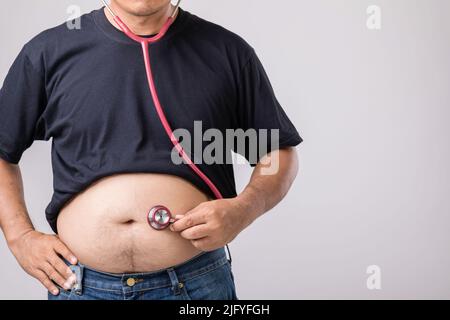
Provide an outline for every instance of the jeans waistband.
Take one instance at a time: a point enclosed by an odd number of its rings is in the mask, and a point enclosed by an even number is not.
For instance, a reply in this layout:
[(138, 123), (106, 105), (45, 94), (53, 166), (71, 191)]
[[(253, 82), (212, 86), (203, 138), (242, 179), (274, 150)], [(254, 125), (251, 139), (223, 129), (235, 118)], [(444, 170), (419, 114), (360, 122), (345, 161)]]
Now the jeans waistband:
[(196, 277), (220, 267), (229, 262), (224, 248), (220, 248), (210, 252), (203, 252), (187, 261), (183, 263), (169, 268), (151, 272), (143, 273), (133, 273), (115, 274), (99, 271), (80, 264), (71, 267), (74, 272), (77, 276), (78, 285), (74, 288), (75, 293), (81, 294), (82, 288), (87, 287), (100, 290), (123, 292), (136, 292), (166, 287), (170, 287)]

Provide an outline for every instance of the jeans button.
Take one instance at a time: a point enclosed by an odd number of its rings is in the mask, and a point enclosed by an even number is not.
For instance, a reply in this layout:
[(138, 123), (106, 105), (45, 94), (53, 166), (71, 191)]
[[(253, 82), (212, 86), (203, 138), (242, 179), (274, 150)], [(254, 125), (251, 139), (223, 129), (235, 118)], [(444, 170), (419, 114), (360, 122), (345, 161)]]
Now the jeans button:
[(136, 280), (133, 278), (128, 278), (126, 282), (129, 287), (133, 287), (136, 283)]

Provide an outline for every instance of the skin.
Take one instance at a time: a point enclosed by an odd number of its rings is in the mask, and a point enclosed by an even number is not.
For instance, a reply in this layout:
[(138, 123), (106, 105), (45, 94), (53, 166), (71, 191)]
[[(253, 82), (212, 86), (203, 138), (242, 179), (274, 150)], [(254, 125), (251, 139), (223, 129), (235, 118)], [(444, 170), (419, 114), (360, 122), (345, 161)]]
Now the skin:
[[(174, 9), (169, 0), (112, 0), (109, 5), (113, 10), (131, 29), (135, 34), (142, 35), (150, 35), (157, 34), (167, 20), (172, 14)], [(110, 14), (105, 7), (105, 13), (109, 20), (116, 28), (120, 29), (116, 23), (115, 23)]]
[[(264, 157), (254, 170), (250, 181), (242, 193), (232, 199), (208, 201), (201, 192), (186, 186), (184, 182), (168, 180), (173, 178), (152, 175), (140, 176), (135, 175), (111, 177), (101, 184), (94, 186), (78, 196), (62, 210), (58, 222), (58, 230), (66, 228), (69, 232), (60, 232), (60, 236), (43, 234), (34, 228), (25, 205), (23, 185), (19, 166), (8, 163), (0, 158), (0, 224), (10, 249), (23, 269), (29, 274), (40, 281), (51, 293), (56, 295), (60, 292), (54, 283), (68, 290), (73, 284), (75, 279), (72, 273), (62, 259), (63, 258), (73, 264), (77, 263), (77, 257), (65, 243), (70, 243), (70, 226), (77, 227), (69, 222), (81, 214), (86, 203), (97, 209), (89, 198), (95, 198), (95, 193), (116, 186), (118, 179), (124, 179), (118, 183), (144, 183), (150, 187), (154, 180), (160, 179), (156, 186), (164, 185), (164, 181), (169, 182), (170, 188), (160, 188), (157, 200), (174, 193), (180, 196), (176, 199), (167, 198), (168, 204), (181, 205), (178, 210), (185, 213), (177, 216), (177, 220), (169, 230), (158, 233), (145, 226), (145, 231), (132, 231), (146, 224), (138, 218), (125, 218), (119, 215), (114, 223), (127, 226), (125, 234), (134, 234), (133, 241), (142, 237), (159, 237), (170, 243), (180, 243), (179, 248), (184, 248), (182, 243), (189, 243), (192, 247), (192, 254), (201, 251), (209, 251), (222, 247), (230, 242), (254, 221), (281, 201), (286, 195), (298, 172), (298, 160), (295, 148), (287, 148), (270, 153)], [(136, 34), (156, 34), (173, 10), (168, 0), (113, 0), (111, 4), (114, 9)], [(152, 190), (144, 194), (135, 193), (132, 197), (144, 199), (142, 208), (147, 208), (150, 195), (156, 193)], [(124, 186), (122, 190), (113, 189), (106, 199), (118, 198), (127, 191)], [(263, 171), (276, 163), (279, 169), (269, 176)], [(113, 229), (116, 239), (119, 229)], [(99, 197), (98, 202), (107, 202)], [(131, 219), (132, 223), (120, 219)], [(68, 241), (61, 238), (64, 233)], [(87, 243), (88, 247), (92, 247), (92, 243)], [(146, 257), (147, 251), (141, 256)], [(138, 208), (139, 213), (144, 209)]]
[[(298, 158), (295, 148), (288, 148), (275, 151), (262, 158), (255, 168), (249, 183), (241, 194), (232, 199), (223, 199), (205, 202), (183, 215), (176, 216), (179, 220), (170, 226), (172, 232), (180, 232), (181, 236), (190, 241), (196, 247), (204, 251), (213, 250), (229, 243), (255, 220), (278, 204), (287, 194), (298, 172)], [(275, 174), (268, 175), (264, 173), (264, 169), (274, 165), (276, 161), (279, 169)]]
[(77, 259), (57, 236), (46, 235), (35, 230), (30, 219), (25, 205), (22, 180), (19, 166), (10, 164), (0, 159), (0, 224), (10, 249), (23, 269), (29, 274), (39, 280), (48, 290), (54, 294), (58, 294), (59, 291), (50, 279), (52, 279), (62, 287), (69, 288), (71, 284), (74, 280), (71, 272), (67, 265), (61, 260), (60, 255), (73, 263), (77, 263)]

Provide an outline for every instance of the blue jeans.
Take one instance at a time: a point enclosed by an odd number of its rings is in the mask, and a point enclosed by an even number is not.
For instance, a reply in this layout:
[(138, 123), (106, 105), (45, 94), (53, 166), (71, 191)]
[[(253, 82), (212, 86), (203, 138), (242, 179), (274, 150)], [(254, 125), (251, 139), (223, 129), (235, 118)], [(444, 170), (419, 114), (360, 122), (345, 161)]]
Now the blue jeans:
[(97, 271), (80, 264), (71, 267), (77, 277), (77, 285), (70, 291), (66, 291), (61, 288), (58, 297), (48, 293), (48, 300), (237, 300), (234, 279), (231, 268), (231, 264), (226, 255), (224, 247), (211, 252), (204, 252), (181, 264), (170, 268), (149, 273), (113, 274)]

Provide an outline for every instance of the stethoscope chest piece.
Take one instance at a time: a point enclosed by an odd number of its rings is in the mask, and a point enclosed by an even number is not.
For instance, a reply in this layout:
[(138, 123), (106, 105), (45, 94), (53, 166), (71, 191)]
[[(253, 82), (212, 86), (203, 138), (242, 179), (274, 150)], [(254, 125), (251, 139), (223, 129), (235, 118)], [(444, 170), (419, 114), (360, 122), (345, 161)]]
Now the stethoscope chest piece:
[(164, 206), (160, 205), (159, 205), (150, 209), (150, 210), (147, 217), (148, 222), (151, 227), (157, 230), (161, 230), (165, 229), (169, 226), (172, 221), (173, 223), (172, 215), (169, 209)]

